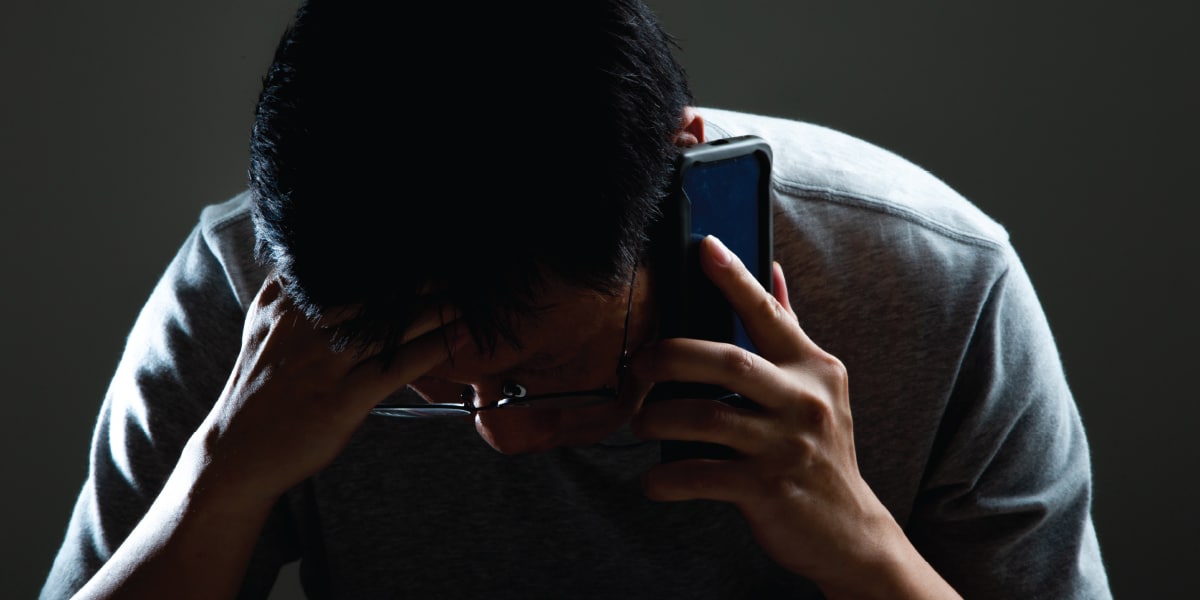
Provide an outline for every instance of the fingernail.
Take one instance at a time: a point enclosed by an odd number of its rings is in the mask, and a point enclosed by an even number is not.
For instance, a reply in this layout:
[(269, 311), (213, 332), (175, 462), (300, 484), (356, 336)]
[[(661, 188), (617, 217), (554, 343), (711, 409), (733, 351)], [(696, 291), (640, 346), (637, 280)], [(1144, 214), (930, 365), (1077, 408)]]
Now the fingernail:
[(716, 237), (711, 235), (706, 236), (711, 240), (715, 252), (714, 259), (719, 266), (729, 266), (732, 262), (733, 256), (730, 250)]

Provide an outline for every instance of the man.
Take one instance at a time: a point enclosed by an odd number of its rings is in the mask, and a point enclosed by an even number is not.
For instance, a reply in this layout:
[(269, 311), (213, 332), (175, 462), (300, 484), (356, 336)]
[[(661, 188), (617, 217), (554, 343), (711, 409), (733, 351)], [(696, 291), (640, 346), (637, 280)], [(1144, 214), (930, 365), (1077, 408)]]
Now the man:
[[(206, 210), (137, 321), (97, 423), (91, 470), (42, 596), (265, 597), (281, 564), (300, 559), (305, 589), (312, 597), (885, 597), (1106, 597), (1109, 593), (1090, 517), (1090, 469), (1086, 441), (1042, 311), (1005, 231), (936, 179), (892, 154), (824, 128), (759, 116), (696, 107), (668, 42), (649, 10), (637, 0), (417, 7), (309, 1), (280, 44), (259, 100), (251, 148), (250, 191)], [(646, 252), (678, 147), (740, 134), (761, 135), (774, 151), (775, 291), (768, 294), (716, 238), (701, 243), (701, 266), (742, 317), (759, 354), (721, 344), (657, 336), (656, 276)], [(655, 381), (695, 381), (722, 385), (757, 402), (755, 412), (693, 397), (642, 403)], [(659, 462), (659, 439), (719, 442), (738, 451), (734, 460)], [(421, 410), (470, 416), (395, 419)]]

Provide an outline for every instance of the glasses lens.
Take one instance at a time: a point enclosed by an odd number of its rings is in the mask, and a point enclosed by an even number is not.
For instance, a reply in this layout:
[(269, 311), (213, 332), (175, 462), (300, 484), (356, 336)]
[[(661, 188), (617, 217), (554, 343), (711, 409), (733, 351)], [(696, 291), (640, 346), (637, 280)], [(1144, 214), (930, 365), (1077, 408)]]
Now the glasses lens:
[(614, 401), (616, 397), (612, 394), (591, 394), (565, 395), (539, 396), (534, 396), (526, 398), (508, 398), (500, 400), (497, 404), (497, 408), (516, 407), (543, 408), (576, 408), (601, 404)]
[(381, 404), (371, 410), (371, 414), (388, 417), (403, 418), (433, 418), (456, 417), (470, 415), (471, 411), (458, 404), (431, 404), (409, 405), (387, 405)]
[(404, 388), (391, 394), (373, 408), (370, 414), (387, 417), (417, 419), (459, 417), (472, 414), (472, 410), (468, 409), (464, 403), (434, 403), (428, 402), (411, 388)]

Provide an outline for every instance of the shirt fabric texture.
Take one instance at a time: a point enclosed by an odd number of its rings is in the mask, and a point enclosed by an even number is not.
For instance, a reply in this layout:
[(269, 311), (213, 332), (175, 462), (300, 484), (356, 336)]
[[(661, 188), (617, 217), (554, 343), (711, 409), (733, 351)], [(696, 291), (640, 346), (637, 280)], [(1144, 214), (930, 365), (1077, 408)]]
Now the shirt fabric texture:
[[(1090, 514), (1091, 471), (1085, 434), (1044, 314), (1026, 272), (1002, 227), (928, 172), (885, 150), (822, 126), (758, 115), (702, 107), (709, 139), (754, 133), (773, 148), (774, 253), (784, 270), (793, 307), (809, 337), (847, 366), (860, 472), (927, 560), (966, 598), (1111, 598)], [(281, 565), (299, 559), (306, 593), (312, 598), (524, 598), (541, 597), (666, 598), (821, 597), (812, 583), (777, 566), (757, 547), (736, 507), (714, 501), (659, 503), (644, 498), (638, 477), (659, 459), (659, 445), (622, 431), (600, 444), (507, 458), (481, 441), (470, 422), (419, 421), (370, 416), (335, 462), (284, 496), (263, 527), (240, 597), (266, 598)], [(218, 398), (239, 352), (244, 315), (267, 273), (254, 259), (248, 192), (207, 208), (143, 306), (97, 418), (89, 470), (41, 598), (65, 598), (79, 588), (119, 546), (153, 501), (190, 437)]]

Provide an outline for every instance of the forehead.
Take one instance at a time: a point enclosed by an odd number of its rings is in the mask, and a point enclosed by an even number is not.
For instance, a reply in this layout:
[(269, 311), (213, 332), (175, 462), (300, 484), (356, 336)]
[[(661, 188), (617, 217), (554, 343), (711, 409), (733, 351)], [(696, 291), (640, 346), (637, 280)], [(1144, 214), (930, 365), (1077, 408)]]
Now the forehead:
[(497, 342), (494, 354), (484, 351), (470, 344), (457, 352), (453, 363), (438, 369), (434, 373), (457, 379), (470, 380), (477, 377), (497, 375), (513, 369), (528, 368), (543, 368), (606, 349), (615, 337), (617, 344), (623, 331), (626, 306), (625, 296), (611, 297), (594, 292), (571, 289), (554, 289), (543, 295), (543, 309), (536, 316), (518, 319), (516, 323), (516, 334), (521, 343), (519, 348), (501, 339)]

